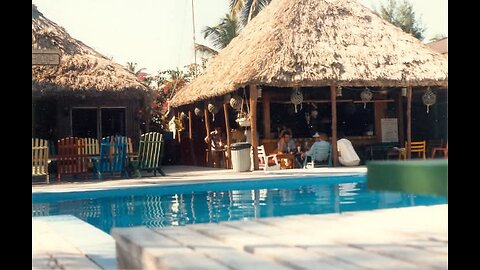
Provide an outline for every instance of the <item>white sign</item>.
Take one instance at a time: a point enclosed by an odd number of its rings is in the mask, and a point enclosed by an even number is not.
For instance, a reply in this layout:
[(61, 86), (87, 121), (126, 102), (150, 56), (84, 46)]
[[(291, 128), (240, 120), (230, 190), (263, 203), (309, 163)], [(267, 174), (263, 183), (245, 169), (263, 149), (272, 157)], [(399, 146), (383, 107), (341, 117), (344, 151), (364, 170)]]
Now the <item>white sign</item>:
[(382, 143), (389, 142), (398, 142), (398, 125), (397, 118), (385, 118), (381, 119), (381, 127)]

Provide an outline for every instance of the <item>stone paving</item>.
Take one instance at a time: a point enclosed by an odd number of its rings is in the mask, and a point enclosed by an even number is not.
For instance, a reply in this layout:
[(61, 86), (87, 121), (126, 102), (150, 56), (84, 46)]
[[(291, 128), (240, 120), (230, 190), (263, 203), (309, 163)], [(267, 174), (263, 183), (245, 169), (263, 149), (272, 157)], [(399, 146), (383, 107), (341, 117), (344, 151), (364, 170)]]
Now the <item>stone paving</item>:
[(340, 214), (316, 215), (299, 215), (276, 218), (268, 218), (250, 221), (237, 221), (214, 224), (197, 224), (180, 227), (152, 228), (140, 227), (113, 229), (112, 234), (117, 244), (117, 262), (120, 267), (140, 269), (448, 269), (448, 205), (437, 205), (355, 212)]

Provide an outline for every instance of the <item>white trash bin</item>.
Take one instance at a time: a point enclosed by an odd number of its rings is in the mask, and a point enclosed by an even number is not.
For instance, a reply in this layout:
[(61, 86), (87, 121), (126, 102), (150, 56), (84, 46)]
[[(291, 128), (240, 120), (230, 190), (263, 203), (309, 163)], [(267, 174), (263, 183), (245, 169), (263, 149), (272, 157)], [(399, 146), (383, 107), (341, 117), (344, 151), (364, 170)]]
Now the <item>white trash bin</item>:
[(250, 153), (251, 149), (251, 144), (249, 143), (241, 142), (239, 143), (235, 143), (230, 145), (231, 155), (232, 167), (234, 172), (241, 172), (250, 171), (251, 163)]

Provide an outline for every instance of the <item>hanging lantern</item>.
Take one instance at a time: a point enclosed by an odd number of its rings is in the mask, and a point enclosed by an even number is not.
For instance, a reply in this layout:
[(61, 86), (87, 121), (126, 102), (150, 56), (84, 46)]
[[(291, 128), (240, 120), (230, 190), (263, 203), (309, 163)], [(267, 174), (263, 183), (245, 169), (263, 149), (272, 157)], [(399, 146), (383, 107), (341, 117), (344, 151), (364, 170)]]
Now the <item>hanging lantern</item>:
[(199, 117), (202, 117), (202, 112), (200, 108), (196, 107), (194, 110), (194, 114)]
[(422, 97), (423, 104), (424, 103), (427, 107), (427, 113), (429, 113), (429, 106), (431, 106), (435, 104), (436, 102), (436, 95), (428, 86), (427, 90)]
[(342, 87), (340, 86), (336, 88), (336, 95), (337, 97), (342, 96)]
[(364, 110), (366, 107), (366, 103), (370, 101), (371, 101), (372, 97), (373, 97), (373, 93), (366, 87), (361, 93), (361, 100), (363, 101), (364, 105)]
[(218, 113), (219, 109), (219, 107), (213, 103), (209, 103), (207, 107), (208, 110), (211, 114), (212, 112), (212, 120), (214, 123), (215, 119), (215, 114)]
[(233, 95), (230, 99), (229, 103), (232, 108), (238, 111), (241, 109), (242, 103), (242, 98), (238, 95)]
[[(297, 105), (301, 105), (303, 101), (303, 94), (297, 89), (292, 93), (291, 97), (291, 101), (295, 106), (295, 113), (297, 113)], [(302, 110), (302, 107), (301, 108)]]

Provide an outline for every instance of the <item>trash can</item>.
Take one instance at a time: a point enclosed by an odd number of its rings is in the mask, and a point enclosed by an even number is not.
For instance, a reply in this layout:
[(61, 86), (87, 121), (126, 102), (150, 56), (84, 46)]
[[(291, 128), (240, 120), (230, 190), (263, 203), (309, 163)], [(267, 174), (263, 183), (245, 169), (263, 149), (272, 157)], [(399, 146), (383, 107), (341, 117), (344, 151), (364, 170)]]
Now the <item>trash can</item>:
[(250, 157), (251, 145), (250, 143), (241, 142), (239, 143), (235, 143), (230, 145), (231, 155), (232, 167), (234, 172), (242, 172), (249, 171), (251, 166), (251, 161)]

